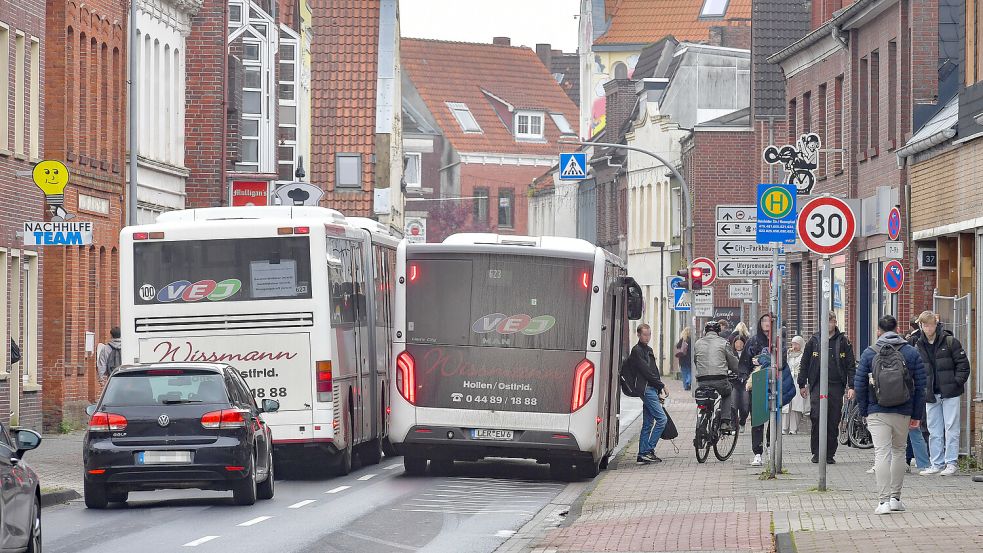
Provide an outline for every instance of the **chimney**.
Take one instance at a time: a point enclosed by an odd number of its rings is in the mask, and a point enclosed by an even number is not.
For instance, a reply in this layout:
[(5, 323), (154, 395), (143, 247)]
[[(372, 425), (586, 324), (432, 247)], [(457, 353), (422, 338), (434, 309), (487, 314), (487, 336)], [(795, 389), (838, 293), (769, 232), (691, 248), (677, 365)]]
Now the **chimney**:
[(606, 123), (605, 127), (606, 133), (606, 142), (619, 142), (622, 137), (622, 128), (627, 121), (635, 105), (637, 97), (635, 90), (635, 85), (630, 79), (613, 79), (604, 84), (606, 103)]
[(538, 43), (536, 46), (536, 51), (537, 55), (549, 71), (552, 72), (552, 53), (553, 51), (550, 44), (546, 43)]
[(496, 45), (510, 46), (511, 42), (509, 37), (494, 37), (493, 40), (493, 44)]

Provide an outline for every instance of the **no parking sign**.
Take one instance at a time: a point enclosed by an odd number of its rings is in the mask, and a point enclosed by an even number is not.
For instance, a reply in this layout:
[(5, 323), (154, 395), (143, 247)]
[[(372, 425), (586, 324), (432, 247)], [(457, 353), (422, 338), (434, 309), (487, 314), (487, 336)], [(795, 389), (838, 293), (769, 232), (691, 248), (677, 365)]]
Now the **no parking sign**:
[(885, 265), (883, 273), (883, 280), (886, 290), (891, 293), (898, 293), (901, 289), (904, 283), (905, 273), (903, 266), (898, 260), (892, 260)]

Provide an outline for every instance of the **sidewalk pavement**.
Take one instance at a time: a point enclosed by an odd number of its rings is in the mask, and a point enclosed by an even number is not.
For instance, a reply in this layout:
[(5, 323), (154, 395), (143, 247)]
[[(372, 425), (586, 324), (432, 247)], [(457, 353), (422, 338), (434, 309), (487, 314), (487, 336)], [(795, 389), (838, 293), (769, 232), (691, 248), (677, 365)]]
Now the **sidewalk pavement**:
[[(25, 455), (25, 460), (39, 475), (42, 491), (42, 498), (45, 502), (45, 496), (64, 501), (78, 497), (82, 492), (83, 485), (82, 442), (85, 434), (84, 430), (65, 434), (48, 434), (44, 436), (40, 445), (37, 449), (29, 452)], [(71, 490), (78, 493), (63, 493), (54, 494), (50, 492)]]
[[(763, 479), (764, 467), (751, 467), (750, 428), (741, 435), (734, 455), (726, 462), (718, 462), (712, 454), (704, 465), (697, 464), (692, 446), (696, 409), (691, 397), (678, 382), (670, 382), (671, 399), (666, 406), (681, 433), (674, 443), (661, 441), (656, 452), (665, 462), (654, 465), (636, 465), (637, 437), (610, 467), (588, 487), (558, 528), (524, 538), (525, 550), (535, 553), (599, 552), (769, 552), (777, 551), (859, 553), (878, 551), (939, 550), (954, 553), (983, 551), (983, 484), (973, 482), (967, 473), (951, 477), (906, 475), (903, 499), (909, 511), (881, 516), (872, 514), (878, 500), (874, 475), (864, 472), (872, 466), (873, 450), (859, 450), (840, 446), (836, 456), (837, 464), (828, 466), (828, 492), (817, 492), (818, 466), (810, 463), (809, 434), (784, 436), (784, 474), (773, 480)], [(638, 436), (639, 420), (630, 435)]]

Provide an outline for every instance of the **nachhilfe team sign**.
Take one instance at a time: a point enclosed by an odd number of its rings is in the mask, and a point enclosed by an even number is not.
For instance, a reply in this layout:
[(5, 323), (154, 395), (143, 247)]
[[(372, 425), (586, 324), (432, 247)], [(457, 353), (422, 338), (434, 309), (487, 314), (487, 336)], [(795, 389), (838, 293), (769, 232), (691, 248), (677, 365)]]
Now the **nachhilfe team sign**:
[(25, 222), (23, 228), (24, 246), (71, 245), (87, 245), (93, 242), (93, 222)]

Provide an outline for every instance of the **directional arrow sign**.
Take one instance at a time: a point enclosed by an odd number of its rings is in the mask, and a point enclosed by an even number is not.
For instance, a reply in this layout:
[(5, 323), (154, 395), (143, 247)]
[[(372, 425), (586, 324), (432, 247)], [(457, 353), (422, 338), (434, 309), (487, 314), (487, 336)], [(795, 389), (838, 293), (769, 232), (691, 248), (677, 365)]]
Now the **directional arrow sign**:
[(721, 260), (718, 267), (719, 278), (724, 279), (763, 279), (768, 278), (772, 267), (772, 263), (767, 261), (749, 261)]
[(719, 238), (724, 238), (746, 236), (754, 237), (756, 233), (756, 226), (755, 222), (735, 222), (717, 221), (716, 226), (716, 236)]
[(720, 205), (716, 207), (716, 218), (718, 222), (752, 222), (757, 220), (757, 205)]
[(755, 238), (751, 237), (746, 239), (728, 239), (718, 238), (716, 242), (716, 254), (718, 258), (735, 257), (765, 258), (771, 259), (773, 255), (773, 248), (769, 245), (756, 243)]

